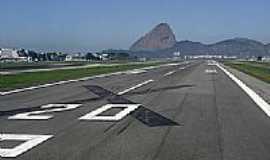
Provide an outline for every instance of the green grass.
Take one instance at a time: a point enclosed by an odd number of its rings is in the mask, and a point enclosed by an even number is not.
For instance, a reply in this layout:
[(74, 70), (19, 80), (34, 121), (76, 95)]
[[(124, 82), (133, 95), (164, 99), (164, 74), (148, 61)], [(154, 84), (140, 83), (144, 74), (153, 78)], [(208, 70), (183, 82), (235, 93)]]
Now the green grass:
[(268, 83), (270, 83), (270, 72), (269, 63), (258, 63), (260, 64), (253, 62), (236, 62), (228, 61), (230, 62), (225, 62), (224, 64), (236, 69), (250, 75), (255, 77)]
[(52, 71), (38, 72), (28, 73), (24, 73), (13, 75), (0, 75), (0, 91), (5, 91), (18, 88), (28, 87), (30, 86), (43, 84), (55, 82), (65, 80), (76, 79), (91, 76), (102, 74), (115, 72), (122, 71), (139, 68), (159, 65), (165, 63), (163, 62), (157, 62), (153, 63), (131, 64), (121, 64), (114, 66), (103, 66), (79, 69), (56, 70)]
[(59, 67), (72, 66), (80, 66), (90, 64), (92, 63), (86, 62), (33, 62), (29, 63), (25, 62), (15, 62), (1, 63), (0, 61), (0, 70), (17, 70), (34, 69), (51, 68)]

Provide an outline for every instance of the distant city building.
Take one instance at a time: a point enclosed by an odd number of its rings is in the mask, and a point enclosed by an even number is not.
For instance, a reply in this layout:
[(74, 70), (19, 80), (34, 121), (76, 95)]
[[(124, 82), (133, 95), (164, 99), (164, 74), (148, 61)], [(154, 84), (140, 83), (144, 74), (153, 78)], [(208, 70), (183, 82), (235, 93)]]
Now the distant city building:
[(19, 56), (17, 52), (17, 50), (13, 49), (2, 48), (0, 54), (1, 52), (0, 56), (1, 54), (1, 59), (6, 59), (19, 58)]
[(176, 57), (178, 57), (182, 54), (179, 52), (175, 52), (172, 54)]
[(109, 54), (104, 53), (100, 55), (99, 54), (99, 58), (104, 61), (109, 60)]
[(144, 62), (148, 59), (145, 57), (141, 57), (143, 58), (139, 58), (138, 60)]
[(68, 55), (65, 57), (65, 61), (72, 61), (73, 59), (72, 55)]
[(263, 56), (262, 61), (266, 62), (270, 62), (270, 57), (264, 57)]
[(24, 56), (20, 56), (18, 53), (18, 50), (14, 49), (5, 48), (1, 48), (0, 51), (0, 60), (3, 61), (27, 61), (28, 59), (28, 58)]

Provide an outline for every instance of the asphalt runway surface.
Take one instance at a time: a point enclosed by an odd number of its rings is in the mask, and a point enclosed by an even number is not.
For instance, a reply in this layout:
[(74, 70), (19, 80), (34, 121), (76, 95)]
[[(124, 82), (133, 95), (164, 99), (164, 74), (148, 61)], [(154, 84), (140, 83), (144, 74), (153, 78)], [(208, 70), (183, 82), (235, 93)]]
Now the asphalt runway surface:
[(210, 65), (205, 61), (195, 61), (189, 64), (183, 63), (177, 65), (158, 68), (135, 74), (124, 74), (98, 78), (91, 80), (38, 89), (4, 96), (0, 96), (0, 159), (31, 160), (167, 160), (270, 160), (270, 119), (235, 82), (230, 79), (221, 69), (214, 65)]

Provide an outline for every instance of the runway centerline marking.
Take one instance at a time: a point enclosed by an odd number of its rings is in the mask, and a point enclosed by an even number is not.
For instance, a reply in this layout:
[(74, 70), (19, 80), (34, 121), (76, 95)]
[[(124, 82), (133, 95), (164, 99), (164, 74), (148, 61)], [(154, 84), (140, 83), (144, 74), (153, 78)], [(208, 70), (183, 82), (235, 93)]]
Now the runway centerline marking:
[(171, 71), (165, 74), (164, 75), (164, 76), (168, 76), (173, 74), (177, 71)]
[(261, 97), (254, 91), (245, 84), (245, 83), (238, 79), (238, 78), (228, 71), (223, 67), (219, 64), (216, 65), (230, 78), (244, 91), (266, 114), (266, 115), (270, 117), (270, 105)]
[(135, 69), (133, 70), (127, 71), (126, 74), (138, 74), (148, 72), (146, 70), (140, 69)]
[(183, 70), (187, 68), (185, 67), (180, 67), (179, 70)]
[(141, 87), (152, 82), (153, 82), (155, 81), (151, 79), (149, 80), (148, 80), (134, 86), (124, 90), (118, 93), (118, 95), (122, 95), (127, 93), (131, 91)]
[(205, 73), (211, 73), (209, 74), (213, 73), (217, 73), (217, 70), (215, 69), (207, 69), (206, 68)]

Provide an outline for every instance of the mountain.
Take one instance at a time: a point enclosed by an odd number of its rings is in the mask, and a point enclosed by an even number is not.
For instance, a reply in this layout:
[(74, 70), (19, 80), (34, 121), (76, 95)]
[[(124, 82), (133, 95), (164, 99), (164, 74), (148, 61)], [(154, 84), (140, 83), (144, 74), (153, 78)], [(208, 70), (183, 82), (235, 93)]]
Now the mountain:
[(130, 48), (129, 53), (134, 56), (141, 57), (153, 57), (158, 58), (173, 57), (175, 52), (179, 52), (183, 55), (217, 55), (236, 56), (240, 57), (261, 56), (270, 56), (270, 44), (265, 45), (261, 42), (246, 38), (237, 38), (229, 39), (212, 44), (205, 44), (198, 42), (188, 41), (188, 40), (177, 42), (174, 34), (171, 28), (167, 23), (161, 23), (148, 33), (133, 44)]
[(253, 40), (245, 38), (233, 38), (235, 39), (230, 39), (219, 42), (212, 44), (205, 44), (198, 42), (187, 41), (182, 41), (178, 42), (172, 47), (164, 50), (160, 50), (155, 53), (158, 57), (172, 57), (174, 52), (180, 52), (182, 56), (183, 55), (216, 55), (237, 56), (241, 57), (254, 56), (262, 56), (269, 55), (269, 53), (267, 53), (267, 48), (263, 43)]
[(204, 43), (190, 41), (186, 40), (187, 41), (181, 41), (176, 43), (170, 50), (170, 52), (178, 52), (178, 51), (183, 55), (196, 55), (209, 54), (211, 53), (211, 49), (207, 46), (209, 45), (202, 44)]
[(265, 46), (265, 47), (267, 51), (269, 56), (270, 56), (270, 43), (266, 45)]
[(216, 55), (237, 56), (241, 57), (260, 56), (270, 56), (270, 45), (265, 45), (261, 42), (245, 38), (233, 38), (235, 39), (230, 39), (222, 41), (212, 44), (204, 44), (200, 42), (186, 41), (188, 40), (176, 42), (175, 45), (169, 48), (152, 51), (129, 51), (131, 52), (133, 56), (144, 57), (153, 57), (157, 58), (174, 57), (173, 53), (176, 52), (180, 52), (182, 56), (183, 55)]
[(212, 54), (216, 54), (234, 56), (232, 55), (241, 56), (262, 56), (267, 54), (264, 44), (258, 41), (253, 40), (245, 38), (233, 38), (235, 39), (231, 39), (223, 41), (210, 45), (211, 51), (212, 49)]
[(155, 27), (148, 33), (135, 42), (130, 48), (131, 51), (153, 51), (160, 50), (172, 47), (175, 45), (176, 41), (175, 35), (170, 27), (167, 23), (161, 23)]

